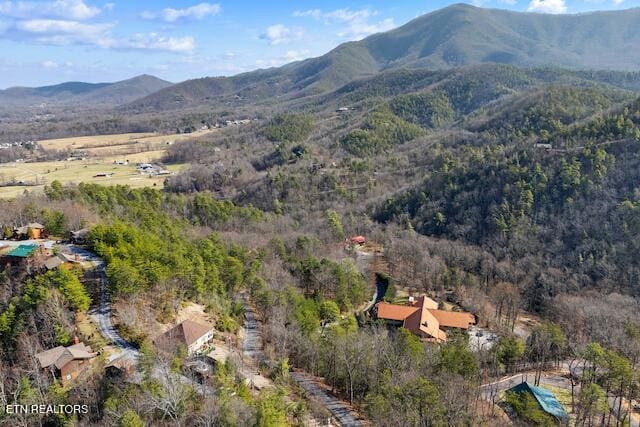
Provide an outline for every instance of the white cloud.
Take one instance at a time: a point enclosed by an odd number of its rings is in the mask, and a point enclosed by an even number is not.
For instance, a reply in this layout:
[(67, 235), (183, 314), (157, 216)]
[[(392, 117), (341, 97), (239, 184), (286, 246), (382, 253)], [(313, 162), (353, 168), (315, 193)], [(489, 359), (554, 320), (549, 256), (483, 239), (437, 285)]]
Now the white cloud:
[(299, 39), (303, 36), (304, 33), (302, 29), (296, 28), (289, 28), (284, 25), (280, 24), (276, 24), (268, 27), (260, 36), (261, 39), (266, 40), (273, 45), (277, 45), (291, 42), (291, 41)]
[(196, 43), (193, 37), (189, 36), (178, 37), (168, 36), (157, 33), (138, 33), (125, 37), (115, 37), (110, 33), (114, 24), (106, 23), (86, 23), (74, 21), (43, 19), (17, 21), (11, 29), (13, 38), (20, 40), (30, 40), (41, 44), (54, 45), (88, 45), (106, 49), (161, 51), (177, 53), (190, 53), (196, 49)]
[(341, 25), (342, 27), (337, 33), (338, 36), (352, 40), (358, 40), (370, 35), (378, 32), (387, 31), (396, 27), (394, 20), (389, 18), (374, 22), (371, 22), (373, 18), (377, 16), (379, 12), (367, 8), (363, 9), (354, 10), (347, 8), (342, 8), (331, 11), (325, 12), (318, 9), (314, 9), (303, 11), (297, 11), (292, 14), (296, 17), (310, 17), (319, 20), (323, 20), (326, 25)]
[(207, 3), (199, 3), (199, 4), (186, 8), (180, 9), (170, 8), (166, 8), (161, 11), (157, 12), (146, 11), (141, 14), (142, 18), (150, 20), (161, 20), (169, 23), (173, 23), (180, 20), (202, 20), (208, 17), (218, 15), (222, 9), (219, 4)]
[(372, 34), (391, 30), (397, 26), (392, 18), (388, 18), (375, 23), (368, 23), (365, 21), (357, 21), (351, 22), (349, 26), (345, 30), (338, 32), (338, 35), (346, 38), (358, 40)]
[(43, 67), (49, 69), (54, 69), (58, 67), (58, 65), (55, 61), (51, 60), (46, 60), (41, 63), (42, 68)]
[(120, 49), (129, 49), (152, 50), (165, 51), (179, 53), (186, 53), (193, 52), (196, 48), (196, 44), (194, 38), (190, 36), (182, 37), (169, 37), (156, 33), (137, 33), (127, 39), (114, 40), (111, 46)]
[(320, 19), (323, 15), (321, 10), (319, 9), (310, 9), (312, 10), (300, 11), (294, 11), (293, 16), (296, 17), (312, 17), (316, 19)]
[(87, 20), (93, 18), (101, 13), (101, 9), (95, 6), (87, 4), (82, 0), (58, 0), (54, 1), (37, 2), (29, 1), (5, 1), (0, 3), (0, 15), (12, 18), (23, 19), (52, 18), (60, 18), (68, 20)]
[(564, 0), (532, 0), (529, 5), (527, 10), (530, 12), (536, 12), (554, 14), (559, 14), (567, 12), (567, 6)]
[(308, 57), (309, 57), (310, 51), (307, 49), (305, 49), (301, 51), (291, 50), (287, 51), (284, 57), (288, 62), (297, 61), (304, 59)]
[(613, 0), (614, 5), (618, 6), (624, 3), (625, 0)]
[(94, 45), (105, 45), (104, 40), (108, 38), (109, 31), (113, 26), (113, 24), (103, 23), (95, 24), (64, 20), (42, 19), (34, 19), (16, 22), (13, 28), (18, 39), (33, 38), (39, 43), (55, 45), (83, 44)]

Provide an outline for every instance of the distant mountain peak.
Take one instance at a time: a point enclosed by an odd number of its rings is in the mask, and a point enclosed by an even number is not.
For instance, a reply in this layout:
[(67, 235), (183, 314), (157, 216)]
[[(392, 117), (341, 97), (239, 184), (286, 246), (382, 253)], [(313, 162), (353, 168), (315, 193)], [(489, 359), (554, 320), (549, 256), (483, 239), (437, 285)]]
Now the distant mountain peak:
[(330, 91), (359, 78), (371, 76), (382, 71), (398, 69), (444, 69), (479, 63), (500, 63), (527, 67), (547, 65), (572, 69), (640, 70), (640, 25), (640, 9), (572, 15), (554, 15), (481, 8), (463, 3), (457, 3), (419, 17), (391, 31), (372, 35), (360, 41), (344, 43), (322, 56), (288, 64), (282, 67), (250, 72), (231, 77), (196, 79), (177, 84), (133, 103), (130, 108), (136, 110), (174, 109), (216, 102), (221, 97), (237, 95), (246, 102), (255, 102), (274, 96), (298, 97)]
[(22, 107), (41, 103), (66, 105), (81, 104), (89, 106), (102, 106), (113, 107), (130, 102), (172, 85), (173, 84), (151, 75), (144, 74), (126, 80), (110, 83), (90, 83), (75, 81), (64, 82), (59, 84), (31, 88), (27, 87), (17, 87), (0, 91), (0, 101), (7, 105)]

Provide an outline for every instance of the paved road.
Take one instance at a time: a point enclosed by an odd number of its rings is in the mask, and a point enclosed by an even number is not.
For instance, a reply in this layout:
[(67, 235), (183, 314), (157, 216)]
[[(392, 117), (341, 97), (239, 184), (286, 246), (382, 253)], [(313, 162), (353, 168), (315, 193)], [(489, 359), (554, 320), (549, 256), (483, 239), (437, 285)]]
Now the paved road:
[(255, 363), (259, 362), (258, 358), (261, 356), (262, 340), (258, 322), (252, 307), (248, 303), (244, 303), (244, 314), (245, 320), (243, 326), (243, 337), (241, 347), (243, 355), (251, 360)]
[(295, 371), (291, 373), (292, 379), (306, 391), (310, 397), (320, 403), (328, 409), (341, 426), (348, 427), (360, 427), (364, 425), (355, 417), (350, 409), (346, 405), (317, 384), (315, 379), (306, 373)]
[[(496, 396), (501, 392), (505, 391), (525, 381), (533, 383), (535, 378), (534, 373), (523, 373), (504, 378), (481, 386), (482, 397), (486, 400), (490, 400), (492, 392)], [(549, 386), (570, 390), (571, 386), (570, 380), (560, 375), (552, 375), (543, 374), (540, 380), (540, 384), (542, 387)]]
[(273, 382), (268, 378), (263, 376), (258, 370), (258, 366), (262, 357), (262, 339), (259, 325), (252, 307), (245, 300), (244, 307), (244, 314), (245, 320), (242, 329), (242, 341), (240, 347), (241, 352), (242, 364), (239, 368), (239, 372), (249, 384), (249, 386), (254, 387), (260, 390), (266, 387), (273, 387)]
[(140, 354), (138, 350), (118, 333), (113, 324), (112, 319), (112, 312), (108, 292), (104, 261), (92, 252), (74, 245), (65, 245), (64, 248), (73, 254), (78, 256), (81, 262), (86, 262), (92, 264), (96, 269), (99, 275), (100, 287), (100, 300), (98, 305), (93, 309), (89, 313), (96, 322), (101, 335), (111, 343), (118, 351), (110, 355), (107, 360), (111, 362), (117, 359), (126, 359), (137, 365), (137, 359)]
[[(300, 372), (291, 372), (291, 378), (298, 384), (316, 401), (324, 406), (331, 413), (341, 426), (350, 427), (360, 427), (362, 425), (345, 405), (319, 386), (305, 374)], [(245, 299), (244, 308), (245, 321), (243, 327), (243, 337), (241, 347), (243, 356), (249, 359), (249, 366), (244, 367), (250, 369), (256, 366), (263, 356), (262, 351), (262, 340), (260, 326), (253, 309)], [(309, 423), (315, 425), (323, 425), (320, 421), (310, 418)], [(262, 376), (258, 374), (251, 377), (253, 381), (257, 381), (261, 380)], [(246, 375), (241, 370), (241, 374)], [(270, 383), (270, 380), (264, 379)]]

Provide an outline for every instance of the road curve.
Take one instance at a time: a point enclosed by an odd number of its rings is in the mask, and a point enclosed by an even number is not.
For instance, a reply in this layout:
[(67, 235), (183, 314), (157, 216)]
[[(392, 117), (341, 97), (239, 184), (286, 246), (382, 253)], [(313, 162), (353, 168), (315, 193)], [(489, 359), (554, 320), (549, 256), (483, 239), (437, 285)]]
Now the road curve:
[(137, 365), (137, 360), (140, 353), (135, 347), (120, 335), (114, 326), (112, 320), (112, 311), (107, 286), (107, 281), (104, 261), (94, 253), (83, 248), (73, 245), (65, 245), (66, 249), (79, 257), (80, 261), (87, 262), (93, 265), (99, 275), (100, 291), (99, 302), (96, 307), (89, 311), (90, 316), (94, 319), (98, 327), (100, 334), (112, 344), (118, 351), (107, 358), (108, 363), (118, 359), (126, 359)]

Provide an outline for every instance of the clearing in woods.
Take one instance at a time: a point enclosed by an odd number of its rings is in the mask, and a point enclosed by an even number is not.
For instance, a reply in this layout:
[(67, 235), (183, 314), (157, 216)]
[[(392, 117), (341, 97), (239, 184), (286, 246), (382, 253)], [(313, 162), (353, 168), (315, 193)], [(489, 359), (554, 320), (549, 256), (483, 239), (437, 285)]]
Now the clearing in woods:
[[(87, 136), (38, 141), (40, 148), (47, 150), (70, 150), (77, 157), (83, 159), (71, 160), (35, 162), (13, 162), (0, 164), (0, 184), (13, 183), (9, 186), (0, 186), (0, 198), (14, 198), (26, 192), (33, 193), (40, 193), (45, 185), (57, 180), (64, 184), (86, 182), (108, 185), (127, 185), (135, 188), (152, 186), (162, 188), (166, 175), (158, 175), (142, 174), (136, 170), (136, 163), (154, 163), (161, 159), (170, 145), (210, 134), (216, 130), (202, 130), (188, 134), (163, 135), (152, 133), (139, 133)], [(186, 164), (169, 165), (166, 169), (174, 174), (187, 166)]]
[(125, 145), (137, 145), (144, 146), (148, 144), (159, 145), (164, 145), (206, 135), (216, 130), (199, 130), (193, 133), (177, 134), (171, 134), (167, 135), (155, 133), (133, 133), (106, 135), (85, 136), (43, 140), (38, 141), (39, 146), (46, 150), (62, 150), (69, 149), (89, 151), (102, 147), (113, 147)]

